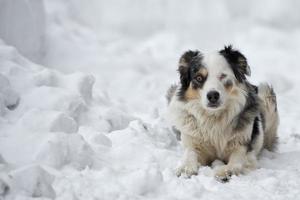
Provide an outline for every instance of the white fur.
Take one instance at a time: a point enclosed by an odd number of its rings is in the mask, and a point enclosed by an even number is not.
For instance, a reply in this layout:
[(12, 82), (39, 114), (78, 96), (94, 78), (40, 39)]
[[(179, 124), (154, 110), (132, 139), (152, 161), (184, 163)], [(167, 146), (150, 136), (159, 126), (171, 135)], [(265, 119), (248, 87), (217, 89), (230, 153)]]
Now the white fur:
[[(207, 54), (203, 59), (203, 63), (207, 70), (209, 75), (202, 90), (203, 97), (206, 97), (207, 93), (213, 90), (218, 91), (220, 94), (220, 100), (221, 104), (219, 108), (222, 108), (226, 102), (228, 97), (224, 87), (224, 80), (220, 82), (220, 78), (221, 74), (225, 74), (227, 75), (226, 80), (231, 79), (229, 80), (234, 80), (234, 75), (227, 62), (223, 56), (220, 56), (220, 54), (216, 52), (212, 52), (214, 53)], [(208, 109), (210, 109), (208, 106), (207, 108), (208, 102), (207, 98), (201, 98), (202, 102), (202, 106)]]

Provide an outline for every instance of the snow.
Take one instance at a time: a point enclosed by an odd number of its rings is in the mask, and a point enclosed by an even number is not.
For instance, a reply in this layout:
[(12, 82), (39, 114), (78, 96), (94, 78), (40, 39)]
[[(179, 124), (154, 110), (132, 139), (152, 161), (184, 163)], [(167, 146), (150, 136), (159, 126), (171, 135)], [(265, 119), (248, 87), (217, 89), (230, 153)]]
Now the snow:
[(37, 165), (38, 166), (28, 166), (12, 171), (10, 175), (12, 180), (12, 193), (17, 193), (25, 195), (23, 196), (42, 197), (55, 198), (55, 192), (52, 186), (51, 185), (54, 179), (54, 176), (49, 173), (44, 169), (42, 167)]
[[(285, 199), (298, 199), (300, 194), (300, 129), (298, 123), (300, 119), (299, 95), (300, 85), (298, 59), (300, 51), (299, 1), (270, 0), (239, 2), (233, 0), (219, 1), (203, 1), (191, 0), (187, 2), (168, 0), (163, 1), (155, 0), (136, 1), (132, 0), (116, 1), (92, 0), (88, 2), (81, 0), (60, 1), (56, 0), (13, 0), (0, 0), (0, 199), (113, 199)], [(180, 144), (168, 124), (165, 116), (166, 106), (165, 93), (169, 85), (178, 81), (176, 69), (179, 56), (187, 49), (198, 49), (204, 51), (216, 50), (229, 43), (240, 49), (248, 58), (252, 73), (251, 82), (256, 83), (263, 81), (270, 82), (277, 93), (280, 116), (279, 143), (277, 152), (264, 151), (259, 161), (259, 169), (242, 176), (234, 176), (230, 182), (225, 184), (217, 182), (213, 176), (214, 170), (223, 163), (215, 162), (213, 167), (201, 167), (198, 175), (188, 179), (175, 177), (175, 169), (183, 153)]]

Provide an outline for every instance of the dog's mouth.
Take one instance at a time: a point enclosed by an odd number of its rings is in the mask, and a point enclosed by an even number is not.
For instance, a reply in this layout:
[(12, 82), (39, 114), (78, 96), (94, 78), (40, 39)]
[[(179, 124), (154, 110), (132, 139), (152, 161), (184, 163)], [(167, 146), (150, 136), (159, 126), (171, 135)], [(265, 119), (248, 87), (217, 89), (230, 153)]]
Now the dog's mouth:
[(209, 103), (208, 102), (207, 107), (211, 109), (216, 109), (220, 107), (221, 103), (219, 102), (215, 103)]

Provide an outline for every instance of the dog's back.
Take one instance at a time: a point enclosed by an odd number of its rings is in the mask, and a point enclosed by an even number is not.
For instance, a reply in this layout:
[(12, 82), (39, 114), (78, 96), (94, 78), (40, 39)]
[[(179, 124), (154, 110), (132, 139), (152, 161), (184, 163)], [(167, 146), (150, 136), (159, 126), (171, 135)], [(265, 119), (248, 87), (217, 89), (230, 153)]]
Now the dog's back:
[(275, 93), (273, 89), (269, 84), (263, 83), (258, 86), (258, 95), (261, 100), (262, 123), (264, 127), (264, 148), (265, 148), (271, 151), (272, 149), (273, 151), (276, 146), (277, 142), (277, 130), (279, 123), (279, 118), (278, 114), (276, 97)]

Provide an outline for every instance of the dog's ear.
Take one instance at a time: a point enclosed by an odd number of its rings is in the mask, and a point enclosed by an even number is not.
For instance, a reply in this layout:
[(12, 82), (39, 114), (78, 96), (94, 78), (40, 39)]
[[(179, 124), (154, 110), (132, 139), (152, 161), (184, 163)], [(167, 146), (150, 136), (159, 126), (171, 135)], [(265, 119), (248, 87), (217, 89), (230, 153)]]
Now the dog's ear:
[(192, 61), (196, 60), (194, 59), (198, 57), (199, 57), (200, 53), (199, 51), (194, 51), (188, 50), (190, 51), (187, 51), (180, 57), (178, 71), (180, 75), (181, 86), (184, 88), (186, 88), (189, 86), (190, 82), (190, 69)]
[(251, 73), (249, 65), (248, 65), (246, 57), (236, 49), (233, 49), (231, 45), (227, 46), (225, 46), (224, 49), (223, 49), (219, 51), (221, 55), (223, 55), (227, 61), (230, 65), (235, 75), (236, 79), (240, 82), (242, 82), (246, 80), (246, 75), (250, 77)]

